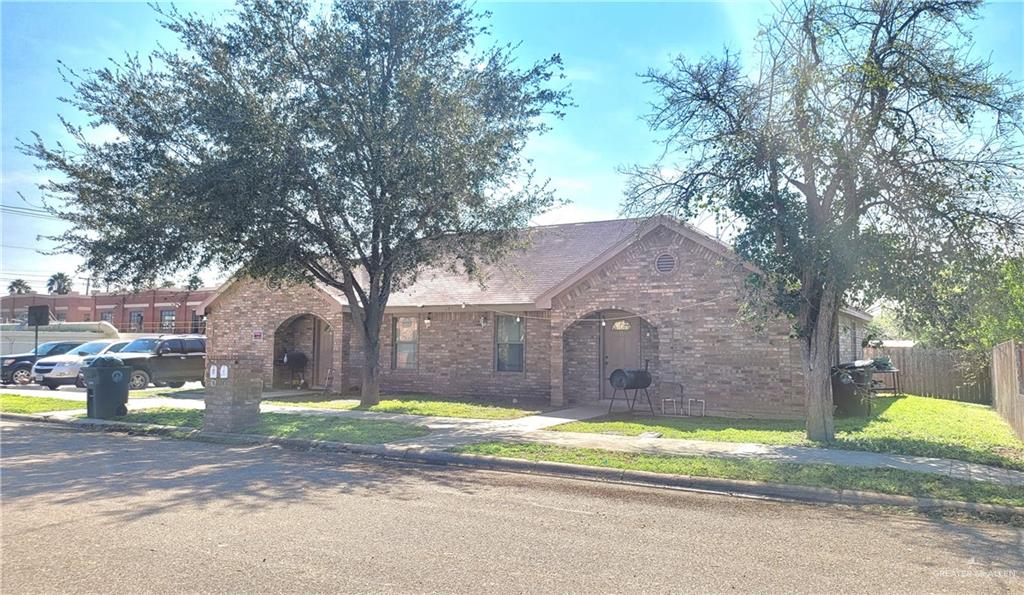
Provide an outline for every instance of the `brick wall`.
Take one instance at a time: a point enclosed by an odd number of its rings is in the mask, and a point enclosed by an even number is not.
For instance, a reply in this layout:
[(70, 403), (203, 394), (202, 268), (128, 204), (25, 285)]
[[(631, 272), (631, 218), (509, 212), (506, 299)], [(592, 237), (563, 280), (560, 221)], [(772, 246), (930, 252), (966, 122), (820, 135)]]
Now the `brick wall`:
[(848, 315), (841, 314), (839, 318), (838, 348), (839, 362), (847, 362), (857, 360), (863, 358), (863, 349), (860, 345), (867, 335), (866, 324), (864, 321)]
[[(132, 312), (141, 313), (144, 327), (139, 332), (155, 333), (166, 332), (193, 332), (192, 312), (214, 291), (210, 289), (199, 289), (191, 291), (175, 288), (162, 288), (131, 293), (98, 293), (92, 296), (73, 293), (65, 295), (45, 295), (39, 294), (11, 295), (0, 297), (0, 317), (6, 320), (25, 319), (28, 305), (46, 304), (50, 306), (51, 317), (69, 322), (99, 321), (107, 319), (114, 326), (122, 331), (129, 331)], [(161, 312), (169, 310), (175, 312), (174, 328), (164, 329), (161, 324)]]
[[(303, 285), (271, 289), (264, 283), (252, 280), (239, 280), (228, 287), (207, 309), (208, 354), (213, 357), (252, 356), (262, 362), (264, 385), (269, 388), (274, 382), (275, 334), (285, 324), (285, 335), (289, 333), (288, 326), (301, 314), (313, 314), (327, 322), (333, 328), (334, 354), (342, 353), (343, 324), (342, 305), (319, 289)], [(335, 368), (336, 382), (345, 383), (340, 377), (342, 365), (332, 358), (332, 362), (324, 362), (324, 366)]]
[[(687, 397), (706, 398), (709, 414), (743, 416), (800, 418), (804, 410), (799, 345), (788, 337), (789, 324), (782, 320), (772, 322), (765, 331), (759, 333), (739, 320), (739, 299), (746, 270), (688, 239), (663, 228), (656, 230), (553, 300), (553, 319), (558, 321), (553, 330), (557, 333), (585, 315), (604, 310), (622, 310), (641, 315), (657, 332), (657, 356), (649, 358), (657, 383), (682, 383)], [(663, 253), (676, 256), (676, 267), (669, 273), (659, 273), (654, 267), (654, 260)], [(587, 389), (566, 383), (562, 395), (575, 395)], [(575, 382), (571, 365), (563, 364), (563, 380)], [(654, 348), (645, 350), (653, 356)]]
[[(473, 396), (500, 399), (544, 399), (548, 398), (550, 381), (549, 320), (548, 313), (541, 311), (518, 312), (526, 321), (525, 372), (498, 372), (495, 368), (494, 355), (495, 313), (470, 309), (465, 311), (447, 312), (425, 311), (411, 315), (418, 319), (418, 366), (414, 369), (392, 369), (392, 318), (406, 314), (386, 314), (381, 340), (382, 389), (388, 391)], [(345, 347), (346, 377), (351, 388), (357, 386), (361, 376), (362, 346), (355, 333), (346, 332)], [(431, 319), (429, 326), (424, 323), (428, 313)], [(484, 325), (480, 323), (481, 316), (485, 318)]]
[[(470, 396), (501, 399), (551, 399), (557, 403), (594, 401), (599, 395), (600, 371), (599, 325), (577, 321), (604, 311), (622, 311), (642, 316), (641, 361), (647, 358), (656, 381), (653, 392), (678, 395), (680, 384), (686, 397), (705, 398), (709, 415), (800, 418), (804, 411), (799, 346), (787, 336), (791, 327), (786, 320), (771, 321), (761, 333), (739, 320), (740, 299), (747, 270), (698, 244), (665, 228), (655, 231), (552, 300), (552, 310), (518, 312), (526, 320), (525, 372), (496, 372), (494, 359), (495, 313), (473, 308), (450, 311), (419, 310), (411, 314), (389, 311), (383, 325), (381, 341), (382, 388), (387, 391)], [(265, 383), (272, 383), (275, 331), (298, 314), (312, 313), (330, 323), (336, 388), (355, 390), (361, 379), (362, 347), (349, 317), (335, 300), (318, 289), (302, 286), (271, 290), (258, 282), (246, 281), (233, 284), (209, 309), (209, 349), (212, 355), (250, 354), (264, 362)], [(392, 369), (392, 317), (408, 315), (418, 319), (417, 367), (408, 370)], [(667, 253), (677, 258), (674, 269), (664, 274), (654, 269), (655, 258)], [(262, 331), (263, 339), (254, 339), (254, 331)]]
[(586, 319), (577, 321), (569, 326), (563, 333), (563, 371), (564, 397), (568, 403), (576, 403), (596, 400), (602, 380), (600, 356), (600, 325), (595, 315)]

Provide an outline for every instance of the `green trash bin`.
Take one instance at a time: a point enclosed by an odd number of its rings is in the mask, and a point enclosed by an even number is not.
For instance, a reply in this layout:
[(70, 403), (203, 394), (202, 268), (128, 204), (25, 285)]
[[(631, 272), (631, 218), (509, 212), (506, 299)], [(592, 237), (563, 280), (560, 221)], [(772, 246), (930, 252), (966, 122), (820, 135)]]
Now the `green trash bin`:
[(832, 368), (832, 383), (833, 403), (836, 409), (835, 414), (841, 417), (855, 416), (860, 417), (870, 416), (871, 410), (871, 382), (874, 369), (872, 360), (859, 360), (854, 362), (842, 363)]
[(91, 418), (107, 419), (127, 414), (127, 406), (129, 386), (129, 377), (130, 367), (123, 364), (118, 358), (111, 356), (100, 356), (81, 369), (87, 389), (87, 416)]

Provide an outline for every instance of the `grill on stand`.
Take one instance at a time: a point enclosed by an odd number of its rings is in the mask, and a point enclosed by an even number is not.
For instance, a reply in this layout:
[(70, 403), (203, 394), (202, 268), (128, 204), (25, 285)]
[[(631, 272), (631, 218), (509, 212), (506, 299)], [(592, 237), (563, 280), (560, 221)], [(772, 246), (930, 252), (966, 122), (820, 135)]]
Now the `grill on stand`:
[[(652, 377), (648, 369), (649, 361), (645, 361), (645, 367), (641, 369), (616, 369), (609, 375), (609, 381), (613, 388), (613, 396), (608, 410), (611, 414), (618, 391), (623, 391), (623, 397), (629, 408), (630, 413), (634, 410), (638, 397), (639, 391), (643, 390), (647, 399), (652, 415), (655, 413), (648, 389), (652, 383)], [(628, 393), (629, 389), (634, 392), (631, 400)]]

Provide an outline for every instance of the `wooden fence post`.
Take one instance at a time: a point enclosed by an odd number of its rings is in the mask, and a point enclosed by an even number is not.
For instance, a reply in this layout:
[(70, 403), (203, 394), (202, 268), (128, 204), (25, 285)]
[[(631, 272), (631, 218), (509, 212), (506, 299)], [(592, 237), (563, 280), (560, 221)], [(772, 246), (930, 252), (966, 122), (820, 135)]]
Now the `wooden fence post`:
[(1013, 428), (1018, 437), (1024, 439), (1024, 346), (1011, 340), (998, 345), (993, 349), (992, 364), (993, 405), (999, 413)]

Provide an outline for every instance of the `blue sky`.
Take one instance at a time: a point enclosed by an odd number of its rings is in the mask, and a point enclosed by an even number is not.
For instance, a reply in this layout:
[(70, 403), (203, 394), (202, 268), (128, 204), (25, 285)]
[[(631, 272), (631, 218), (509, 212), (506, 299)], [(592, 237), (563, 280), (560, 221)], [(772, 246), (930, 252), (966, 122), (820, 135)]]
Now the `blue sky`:
[[(618, 215), (624, 179), (615, 170), (620, 165), (651, 162), (659, 153), (654, 137), (640, 119), (653, 96), (636, 75), (650, 67), (664, 68), (674, 54), (692, 57), (720, 53), (725, 47), (749, 52), (759, 24), (772, 8), (766, 2), (584, 3), (482, 3), (477, 5), (492, 12), (494, 40), (522, 43), (518, 54), (526, 61), (561, 53), (577, 106), (547, 135), (533, 141), (527, 150), (542, 177), (547, 177), (568, 204), (540, 218), (541, 223), (606, 219)], [(143, 2), (97, 3), (3, 2), (0, 6), (0, 39), (2, 43), (2, 204), (26, 206), (16, 193), (20, 191), (33, 203), (39, 203), (34, 183), (46, 175), (35, 170), (31, 161), (16, 151), (16, 139), (29, 139), (33, 130), (50, 140), (64, 138), (56, 114), (81, 122), (81, 118), (56, 100), (69, 90), (56, 71), (58, 59), (75, 69), (102, 66), (108, 57), (120, 57), (126, 52), (148, 53), (158, 43), (173, 44), (173, 40), (158, 26), (152, 10)], [(36, 237), (61, 231), (63, 222), (3, 213), (0, 279), (4, 286), (18, 276), (41, 290), (47, 275), (60, 271), (72, 273), (81, 260), (70, 255), (46, 256), (36, 251), (53, 245)], [(983, 20), (976, 25), (975, 53), (991, 57), (997, 69), (1024, 80), (1024, 2), (1000, 2), (986, 7)], [(229, 6), (221, 2), (177, 3), (180, 7), (213, 14)], [(84, 290), (83, 281), (75, 289)]]

